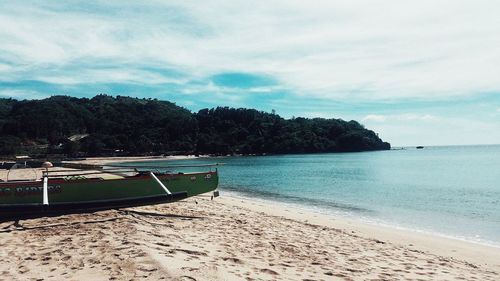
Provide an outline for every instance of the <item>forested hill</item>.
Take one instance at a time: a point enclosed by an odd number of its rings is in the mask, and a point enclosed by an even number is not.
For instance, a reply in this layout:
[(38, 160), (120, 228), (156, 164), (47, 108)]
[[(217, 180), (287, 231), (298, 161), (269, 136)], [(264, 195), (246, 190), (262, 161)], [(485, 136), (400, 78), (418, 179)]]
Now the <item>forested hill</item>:
[(304, 118), (284, 119), (278, 115), (250, 109), (221, 107), (201, 110), (197, 113), (193, 113), (170, 102), (153, 99), (142, 99), (118, 96), (97, 95), (92, 99), (57, 96), (41, 100), (26, 100), (0, 99), (0, 155), (10, 155), (22, 153), (63, 153), (75, 156), (112, 155), (176, 154), (185, 153), (208, 154), (263, 154), (335, 152), (381, 150), (390, 149), (390, 144), (381, 140), (373, 131), (366, 129), (356, 121), (344, 121), (340, 119)]

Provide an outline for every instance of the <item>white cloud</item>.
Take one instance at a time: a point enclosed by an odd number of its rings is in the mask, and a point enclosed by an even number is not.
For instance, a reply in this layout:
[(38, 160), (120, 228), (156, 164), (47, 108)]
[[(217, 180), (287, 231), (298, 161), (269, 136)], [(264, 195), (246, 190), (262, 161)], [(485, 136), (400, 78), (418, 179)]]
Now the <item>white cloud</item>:
[(36, 80), (54, 84), (69, 85), (74, 85), (84, 83), (135, 83), (151, 85), (164, 83), (183, 84), (187, 82), (187, 79), (179, 78), (171, 78), (155, 73), (148, 71), (136, 69), (110, 68), (105, 69), (86, 69), (79, 71), (74, 71), (73, 75), (65, 74), (52, 75), (42, 74), (36, 74), (33, 78)]
[(401, 115), (396, 115), (396, 119), (397, 118), (401, 120), (409, 120), (426, 121), (432, 121), (438, 119), (434, 116), (429, 114), (422, 114), (424, 115), (418, 114), (405, 114)]
[[(303, 112), (300, 117), (304, 116), (310, 118), (323, 118), (328, 119), (332, 118), (331, 114), (327, 112), (315, 111), (311, 111), (313, 112)], [(295, 117), (294, 115), (293, 117)]]
[(489, 114), (490, 116), (495, 118), (496, 117), (500, 116), (500, 108), (497, 108), (493, 113)]
[[(438, 1), (357, 0), (353, 1), (317, 1), (312, 5), (303, 1), (250, 2), (246, 1), (209, 1), (201, 5), (196, 1), (160, 1), (140, 4), (108, 1), (82, 7), (56, 2), (29, 5), (19, 2), (6, 3), (0, 12), (0, 59), (14, 64), (16, 71), (0, 65), (0, 75), (8, 78), (41, 79), (48, 82), (65, 83), (80, 83), (93, 79), (145, 83), (157, 83), (163, 79), (155, 74), (146, 74), (137, 70), (124, 70), (119, 67), (139, 65), (169, 66), (188, 74), (187, 79), (197, 80), (224, 71), (268, 74), (274, 76), (281, 85), (299, 94), (338, 100), (366, 100), (419, 98), (430, 99), (469, 95), (500, 90), (500, 83), (496, 75), (500, 72), (500, 17), (500, 5), (498, 1), (466, 1), (446, 0)], [(90, 74), (92, 66), (82, 66), (82, 76), (75, 74), (46, 77), (42, 70), (102, 60), (117, 67), (106, 72)]]
[(372, 120), (366, 121), (365, 125), (379, 134), (385, 141), (389, 141), (394, 146), (438, 145), (491, 144), (498, 143), (500, 136), (500, 124), (467, 118), (461, 117), (454, 117), (434, 116), (430, 119), (424, 115), (416, 115), (408, 119), (401, 115), (394, 115), (386, 118), (385, 122), (377, 122)]
[(4, 64), (0, 63), (0, 73), (5, 72), (11, 71), (12, 69), (12, 67), (10, 65), (6, 64)]
[(407, 113), (405, 114), (381, 115), (375, 114), (369, 114), (362, 118), (362, 121), (373, 122), (382, 122), (394, 120), (401, 121), (432, 121), (438, 119), (437, 117), (430, 114), (421, 114)]
[(383, 115), (382, 115), (371, 114), (366, 116), (361, 120), (364, 121), (368, 121), (383, 122), (387, 120), (387, 117)]
[(18, 99), (41, 99), (49, 97), (51, 95), (40, 93), (34, 90), (26, 91), (28, 90), (0, 90), (0, 97), (6, 98), (15, 97)]

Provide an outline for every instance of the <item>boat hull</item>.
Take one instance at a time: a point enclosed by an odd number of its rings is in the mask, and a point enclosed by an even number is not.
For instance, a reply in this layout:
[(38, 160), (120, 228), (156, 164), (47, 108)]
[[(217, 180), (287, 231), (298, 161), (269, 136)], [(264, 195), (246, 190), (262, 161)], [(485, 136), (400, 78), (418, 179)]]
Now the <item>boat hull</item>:
[(0, 183), (0, 218), (7, 218), (33, 216), (42, 216), (57, 213), (87, 212), (98, 210), (157, 204), (172, 202), (215, 190), (218, 185), (218, 172), (206, 172), (204, 173), (174, 174), (158, 174), (157, 176), (172, 194), (166, 194), (165, 190), (149, 175), (145, 173), (132, 177), (117, 179), (50, 179), (48, 183), (48, 193), (49, 205), (43, 205), (43, 181), (21, 182), (12, 182)]
[(0, 211), (1, 213), (0, 220), (23, 219), (46, 216), (52, 216), (65, 214), (93, 212), (101, 210), (106, 210), (119, 208), (132, 207), (160, 204), (173, 202), (187, 198), (187, 192), (176, 192), (176, 193), (135, 198), (129, 198), (109, 200), (90, 201), (82, 202), (60, 203), (55, 203), (48, 205), (44, 205), (39, 203), (27, 204), (12, 204), (0, 206)]

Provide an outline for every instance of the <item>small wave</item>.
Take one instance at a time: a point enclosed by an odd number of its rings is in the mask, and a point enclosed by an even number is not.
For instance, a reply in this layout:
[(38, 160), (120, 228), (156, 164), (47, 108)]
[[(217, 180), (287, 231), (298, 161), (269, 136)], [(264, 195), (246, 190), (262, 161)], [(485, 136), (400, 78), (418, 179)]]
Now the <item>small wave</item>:
[(324, 200), (318, 199), (308, 198), (285, 194), (268, 191), (257, 190), (251, 189), (247, 189), (243, 187), (234, 187), (222, 186), (221, 189), (241, 193), (248, 196), (255, 196), (259, 197), (263, 199), (268, 199), (285, 202), (286, 203), (294, 203), (314, 207), (321, 207), (329, 209), (334, 209), (350, 213), (351, 212), (359, 214), (372, 214), (376, 211), (365, 208), (339, 202), (334, 202), (330, 200)]

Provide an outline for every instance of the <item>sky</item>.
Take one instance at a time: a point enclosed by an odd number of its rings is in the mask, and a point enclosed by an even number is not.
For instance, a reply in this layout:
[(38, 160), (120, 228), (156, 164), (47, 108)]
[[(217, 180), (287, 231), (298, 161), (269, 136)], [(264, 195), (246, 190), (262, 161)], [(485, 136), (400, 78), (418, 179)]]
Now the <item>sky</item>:
[(496, 0), (429, 0), (409, 1), (404, 0), (250, 1), (180, 1), (0, 1), (0, 98), (39, 99), (55, 95), (90, 97), (102, 93), (169, 100), (192, 111), (214, 106), (247, 107), (276, 113), (286, 118), (299, 117), (339, 118), (358, 121), (395, 146), (491, 144), (500, 144), (500, 2)]

